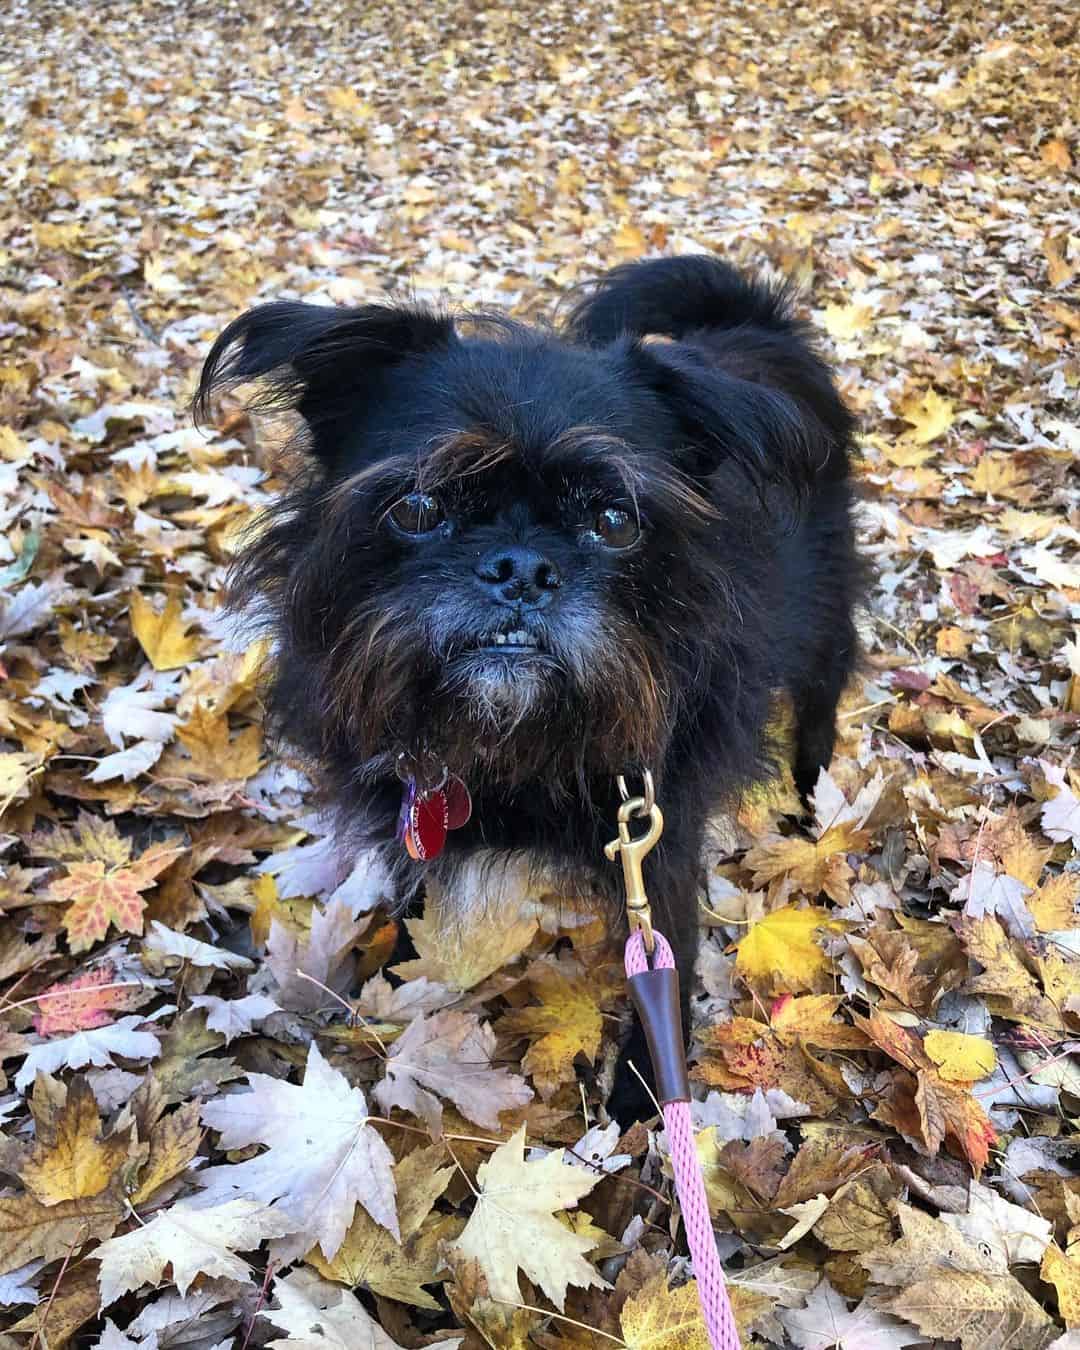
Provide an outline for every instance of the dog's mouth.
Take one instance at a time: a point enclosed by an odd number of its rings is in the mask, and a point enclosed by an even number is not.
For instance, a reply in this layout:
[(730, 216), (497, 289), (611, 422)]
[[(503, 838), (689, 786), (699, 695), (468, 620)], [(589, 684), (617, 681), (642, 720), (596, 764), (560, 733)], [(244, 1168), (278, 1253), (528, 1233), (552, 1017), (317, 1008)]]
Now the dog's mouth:
[(523, 628), (518, 628), (504, 632), (495, 631), (479, 635), (470, 650), (485, 654), (495, 654), (508, 656), (540, 653), (544, 649), (538, 637)]

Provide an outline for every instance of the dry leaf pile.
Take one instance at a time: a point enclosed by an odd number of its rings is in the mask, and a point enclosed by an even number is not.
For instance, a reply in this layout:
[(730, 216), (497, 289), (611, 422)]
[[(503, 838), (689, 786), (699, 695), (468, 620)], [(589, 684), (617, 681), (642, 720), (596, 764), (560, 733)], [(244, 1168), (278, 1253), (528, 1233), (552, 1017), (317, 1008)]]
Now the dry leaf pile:
[(395, 935), (377, 868), (339, 856), (294, 767), (263, 744), (257, 682), (263, 651), (238, 639), (217, 603), (237, 536), (278, 486), (272, 442), (229, 402), (209, 433), (193, 431), (185, 406), (207, 342), (246, 304), (287, 294), (345, 303), (403, 289), (533, 313), (618, 259), (701, 248), (793, 272), (861, 420), (862, 533), (877, 574), (864, 627), (866, 668), (846, 698), (837, 755), (808, 822), (795, 823), (790, 783), (750, 795), (710, 842), (707, 927), (695, 999), (698, 1144), (744, 1343), (823, 1350), (959, 1344), (964, 1350), (1080, 1344), (1080, 772), (1080, 580), (1075, 35), (1065, 7), (1005, 3), (797, 5), (791, 1), (490, 6), (58, 5), (41, 0), (0, 14), (0, 678), (0, 1347), (435, 1346), (687, 1350), (705, 1346), (661, 1133), (607, 1122), (602, 1106), (626, 1009), (617, 942), (601, 920), (506, 883), (506, 905), (465, 933), (439, 928), (447, 896), (412, 926), (417, 958), (390, 972)]

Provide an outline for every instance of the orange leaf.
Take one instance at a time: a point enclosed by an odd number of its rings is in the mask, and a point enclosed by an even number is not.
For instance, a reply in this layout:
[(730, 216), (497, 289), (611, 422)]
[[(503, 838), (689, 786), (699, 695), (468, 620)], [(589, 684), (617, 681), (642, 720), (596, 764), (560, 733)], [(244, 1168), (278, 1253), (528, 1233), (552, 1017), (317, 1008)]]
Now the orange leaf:
[(152, 885), (155, 877), (183, 850), (171, 844), (160, 843), (153, 846), (131, 865), (107, 868), (103, 861), (68, 862), (68, 876), (51, 883), (50, 892), (54, 898), (72, 901), (66, 912), (64, 922), (72, 952), (85, 951), (95, 942), (105, 938), (111, 922), (121, 931), (142, 934), (145, 903), (140, 893)]
[(78, 976), (67, 982), (51, 985), (37, 996), (40, 1010), (33, 1018), (34, 1029), (41, 1035), (50, 1036), (65, 1032), (88, 1030), (109, 1024), (116, 1013), (132, 1008), (140, 992), (139, 988), (108, 988), (117, 980), (114, 966), (106, 965), (98, 969)]

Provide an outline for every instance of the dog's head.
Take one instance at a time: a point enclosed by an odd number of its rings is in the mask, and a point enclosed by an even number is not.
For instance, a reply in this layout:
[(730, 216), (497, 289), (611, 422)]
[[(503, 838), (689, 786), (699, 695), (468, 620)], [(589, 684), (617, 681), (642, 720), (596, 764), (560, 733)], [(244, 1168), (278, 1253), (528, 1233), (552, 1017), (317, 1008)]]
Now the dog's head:
[(306, 468), (239, 561), (234, 594), (243, 603), (260, 597), (272, 618), (277, 646), (271, 709), (283, 734), (318, 760), (353, 764), (356, 776), (386, 772), (398, 750), (427, 747), (470, 782), (558, 784), (658, 760), (680, 715), (723, 677), (737, 684), (741, 634), (755, 630), (756, 580), (783, 516), (847, 430), (820, 415), (806, 381), (825, 378), (776, 294), (739, 282), (741, 296), (769, 306), (772, 322), (731, 341), (740, 317), (700, 323), (697, 340), (649, 342), (650, 332), (681, 336), (695, 324), (669, 316), (690, 297), (673, 294), (666, 325), (632, 297), (672, 286), (653, 265), (621, 272), (576, 310), (563, 330), (537, 330), (494, 316), (451, 317), (414, 305), (338, 309), (283, 302), (251, 310), (223, 332), (206, 362), (200, 392), (203, 405), (220, 383), (261, 382), (257, 406), (290, 408), (302, 418)]

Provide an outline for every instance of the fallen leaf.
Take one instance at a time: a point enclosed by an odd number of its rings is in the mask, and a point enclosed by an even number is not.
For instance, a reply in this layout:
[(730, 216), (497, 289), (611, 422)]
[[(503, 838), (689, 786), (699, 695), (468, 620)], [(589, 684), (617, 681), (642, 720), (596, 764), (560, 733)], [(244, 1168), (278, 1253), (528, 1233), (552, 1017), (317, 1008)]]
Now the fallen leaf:
[(153, 885), (158, 874), (167, 867), (181, 851), (175, 844), (164, 842), (152, 846), (131, 864), (108, 867), (103, 861), (67, 862), (67, 876), (51, 883), (50, 894), (57, 900), (71, 902), (65, 912), (64, 922), (72, 952), (83, 951), (105, 937), (112, 922), (121, 932), (142, 933), (145, 904), (141, 892)]
[(829, 1350), (830, 1346), (842, 1350), (899, 1350), (905, 1346), (917, 1343), (922, 1339), (919, 1333), (865, 1303), (849, 1311), (845, 1299), (834, 1290), (827, 1279), (823, 1279), (808, 1299), (804, 1309), (783, 1311), (778, 1315), (793, 1344), (801, 1350)]
[(333, 1004), (333, 995), (343, 993), (351, 983), (354, 964), (352, 954), (367, 929), (367, 921), (353, 918), (350, 905), (342, 898), (313, 909), (310, 931), (302, 937), (277, 919), (271, 920), (266, 962), (277, 983), (276, 999), (282, 1007), (294, 1011), (313, 1011)]
[(971, 1083), (991, 1074), (996, 1066), (996, 1055), (992, 1043), (982, 1037), (934, 1029), (928, 1032), (923, 1040), (923, 1047), (943, 1078), (950, 1081)]
[(28, 1195), (0, 1196), (0, 1273), (14, 1270), (39, 1257), (48, 1262), (62, 1259), (82, 1244), (109, 1237), (127, 1213), (124, 1197), (114, 1188), (92, 1197), (63, 1201), (50, 1205), (43, 1205)]
[(900, 404), (900, 413), (913, 429), (908, 435), (916, 445), (926, 445), (938, 439), (950, 429), (954, 421), (953, 405), (949, 400), (942, 398), (933, 388), (920, 393), (914, 392)]
[(176, 736), (190, 756), (190, 763), (185, 766), (188, 774), (214, 783), (222, 778), (247, 779), (258, 771), (262, 749), (262, 735), (259, 726), (248, 727), (231, 739), (227, 714), (210, 711), (205, 703), (199, 703), (188, 720), (176, 726)]
[(148, 932), (143, 942), (143, 953), (155, 958), (173, 958), (180, 962), (203, 968), (243, 971), (251, 968), (253, 964), (251, 960), (238, 954), (213, 946), (173, 930), (156, 920), (151, 920)]
[(289, 1231), (290, 1222), (282, 1213), (254, 1200), (239, 1198), (214, 1207), (195, 1208), (190, 1201), (180, 1201), (128, 1233), (105, 1240), (97, 1249), (101, 1306), (107, 1307), (123, 1295), (148, 1283), (159, 1282), (167, 1265), (172, 1269), (171, 1281), (182, 1296), (199, 1275), (246, 1281), (249, 1277), (249, 1266), (235, 1252), (252, 1250), (267, 1238), (280, 1236)]
[(1043, 1280), (1053, 1285), (1057, 1293), (1059, 1311), (1067, 1327), (1073, 1329), (1080, 1326), (1080, 1259), (1070, 1253), (1063, 1253), (1055, 1243), (1051, 1243), (1045, 1248), (1040, 1267), (1040, 1275)]
[(666, 1274), (660, 1271), (623, 1304), (620, 1320), (623, 1341), (628, 1350), (710, 1350), (710, 1342), (701, 1311), (697, 1282), (691, 1281), (673, 1290), (669, 1289)]
[(131, 1140), (123, 1135), (104, 1137), (96, 1101), (85, 1077), (77, 1077), (70, 1082), (63, 1103), (47, 1096), (39, 1103), (35, 1093), (36, 1139), (20, 1163), (19, 1178), (37, 1201), (46, 1206), (98, 1195), (107, 1188), (128, 1157)]
[(1063, 771), (1041, 760), (1048, 782), (1058, 788), (1056, 795), (1042, 805), (1042, 828), (1047, 837), (1057, 842), (1070, 842), (1075, 846), (1080, 846), (1080, 801), (1066, 784)]
[(134, 980), (117, 980), (115, 967), (108, 964), (86, 972), (67, 981), (51, 985), (37, 995), (38, 1012), (34, 1015), (33, 1024), (38, 1034), (47, 1037), (63, 1032), (89, 1030), (107, 1025), (112, 1022), (116, 1013), (136, 1006), (152, 992)]
[[(312, 1271), (301, 1268), (274, 1280), (273, 1293), (277, 1308), (260, 1308), (257, 1315), (289, 1333), (286, 1338), (277, 1338), (264, 1342), (270, 1350), (319, 1350), (323, 1347), (334, 1350), (403, 1350), (402, 1345), (381, 1329), (351, 1292), (321, 1279)], [(462, 1336), (424, 1342), (432, 1350), (455, 1350), (461, 1344)]]
[(1064, 1029), (1060, 1011), (1041, 991), (1035, 978), (1020, 959), (1016, 947), (997, 920), (989, 917), (980, 919), (958, 919), (955, 924), (955, 929), (967, 954), (985, 968), (982, 972), (971, 977), (966, 986), (972, 993), (989, 996), (993, 1012), (1003, 1017), (1033, 1023), (1055, 1030)]
[(153, 1033), (138, 1029), (144, 1025), (144, 1018), (134, 1015), (120, 1019), (112, 1024), (33, 1046), (28, 1050), (23, 1064), (15, 1078), (15, 1085), (24, 1091), (39, 1072), (52, 1073), (63, 1067), (78, 1069), (86, 1066), (103, 1067), (113, 1064), (113, 1054), (133, 1061), (154, 1058), (161, 1051), (161, 1042)]
[(818, 940), (820, 934), (839, 929), (826, 910), (812, 906), (801, 908), (788, 906), (774, 911), (755, 923), (739, 943), (736, 967), (738, 973), (768, 993), (798, 992), (817, 988), (831, 971), (831, 964)]
[(532, 1077), (538, 1091), (545, 1100), (564, 1082), (574, 1077), (574, 1061), (578, 1053), (593, 1061), (599, 1049), (603, 1017), (598, 999), (604, 991), (595, 974), (587, 976), (575, 958), (564, 956), (536, 961), (529, 966), (526, 976), (531, 993), (540, 1001), (539, 1006), (529, 1006), (510, 1011), (499, 1022), (499, 1031), (505, 1037), (527, 1036), (532, 1041), (522, 1062), (523, 1069)]
[(423, 918), (406, 920), (406, 925), (418, 958), (393, 966), (393, 972), (405, 981), (423, 977), (457, 991), (471, 989), (494, 971), (510, 963), (524, 951), (538, 930), (536, 917), (522, 913), (509, 917), (495, 904), (470, 918), (469, 924), (462, 924), (454, 918), (448, 900), (437, 891), (427, 897)]
[(156, 671), (168, 671), (185, 665), (196, 658), (200, 649), (200, 642), (187, 633), (188, 625), (183, 618), (181, 601), (175, 593), (169, 595), (163, 610), (159, 613), (155, 610), (150, 601), (137, 592), (133, 592), (129, 599), (132, 630)]
[(421, 1286), (436, 1282), (441, 1264), (439, 1244), (458, 1231), (461, 1224), (450, 1216), (435, 1216), (429, 1221), (435, 1201), (443, 1194), (454, 1174), (454, 1168), (437, 1166), (445, 1157), (445, 1150), (439, 1145), (415, 1150), (394, 1167), (401, 1239), (400, 1243), (385, 1227), (375, 1222), (365, 1210), (358, 1209), (340, 1247), (330, 1261), (315, 1247), (304, 1258), (326, 1278), (354, 1288), (360, 1288), (422, 1308), (437, 1310), (440, 1304)]
[(149, 1134), (149, 1148), (147, 1160), (138, 1170), (136, 1187), (130, 1195), (131, 1205), (137, 1206), (146, 1202), (171, 1180), (184, 1174), (198, 1153), (204, 1135), (199, 1122), (200, 1103), (193, 1100), (184, 1104), (155, 1122)]
[(823, 891), (839, 904), (848, 901), (853, 874), (845, 855), (865, 847), (866, 837), (850, 820), (828, 828), (816, 841), (795, 836), (771, 838), (751, 849), (745, 860), (747, 866), (754, 869), (753, 886), (763, 886), (780, 877), (788, 877), (797, 891), (814, 900)]
[(969, 1188), (967, 1214), (943, 1213), (941, 1219), (985, 1255), (989, 1254), (1003, 1273), (1016, 1263), (1025, 1262), (1036, 1264), (1041, 1261), (1053, 1234), (1053, 1225), (1046, 1219), (1006, 1200), (988, 1186), (973, 1181)]
[(902, 1231), (900, 1240), (859, 1257), (875, 1282), (900, 1290), (893, 1295), (877, 1299), (882, 1308), (917, 1325), (928, 1337), (960, 1341), (963, 1350), (1009, 1350), (1014, 1346), (1031, 1346), (1035, 1350), (1048, 1345), (1057, 1333), (1051, 1320), (1019, 1282), (997, 1266), (992, 1255), (985, 1255), (942, 1221), (904, 1204), (896, 1205)]
[(197, 995), (192, 997), (191, 1005), (207, 1010), (207, 1028), (223, 1035), (227, 1046), (235, 1037), (252, 1034), (254, 1022), (259, 1021), (281, 1010), (271, 997), (261, 994), (251, 994), (244, 997), (225, 999), (210, 995)]
[(498, 1129), (500, 1112), (519, 1108), (531, 1100), (533, 1094), (522, 1078), (492, 1064), (496, 1043), (494, 1031), (472, 1014), (442, 1011), (427, 1017), (419, 1015), (392, 1047), (386, 1062), (386, 1075), (374, 1088), (374, 1097), (386, 1113), (396, 1106), (420, 1116), (436, 1137), (442, 1132), (442, 1109), (438, 1095), (450, 1100), (467, 1118), (486, 1128)]
[(41, 1344), (62, 1345), (71, 1341), (77, 1332), (99, 1315), (99, 1294), (95, 1270), (90, 1262), (70, 1264), (58, 1274), (46, 1297), (30, 1313), (7, 1328), (12, 1335), (29, 1335), (32, 1346), (35, 1336)]
[(249, 1074), (250, 1093), (219, 1097), (202, 1106), (203, 1123), (220, 1132), (221, 1149), (245, 1148), (257, 1143), (266, 1145), (269, 1151), (242, 1162), (211, 1167), (199, 1173), (196, 1180), (206, 1189), (206, 1201), (224, 1202), (238, 1195), (255, 1197), (305, 1237), (304, 1251), (317, 1241), (326, 1257), (331, 1260), (343, 1242), (357, 1204), (397, 1237), (399, 1232), (395, 1206), (392, 1155), (376, 1130), (369, 1123), (364, 1095), (323, 1059), (315, 1042), (311, 1042), (303, 1084), (299, 1087), (262, 1074)]
[(599, 1178), (563, 1164), (561, 1148), (534, 1162), (524, 1161), (524, 1125), (478, 1169), (475, 1209), (455, 1247), (462, 1255), (476, 1259), (489, 1284), (492, 1298), (520, 1303), (519, 1268), (561, 1311), (568, 1285), (608, 1287), (584, 1256), (595, 1244), (591, 1238), (577, 1236), (559, 1223), (552, 1212), (572, 1207), (594, 1187)]

